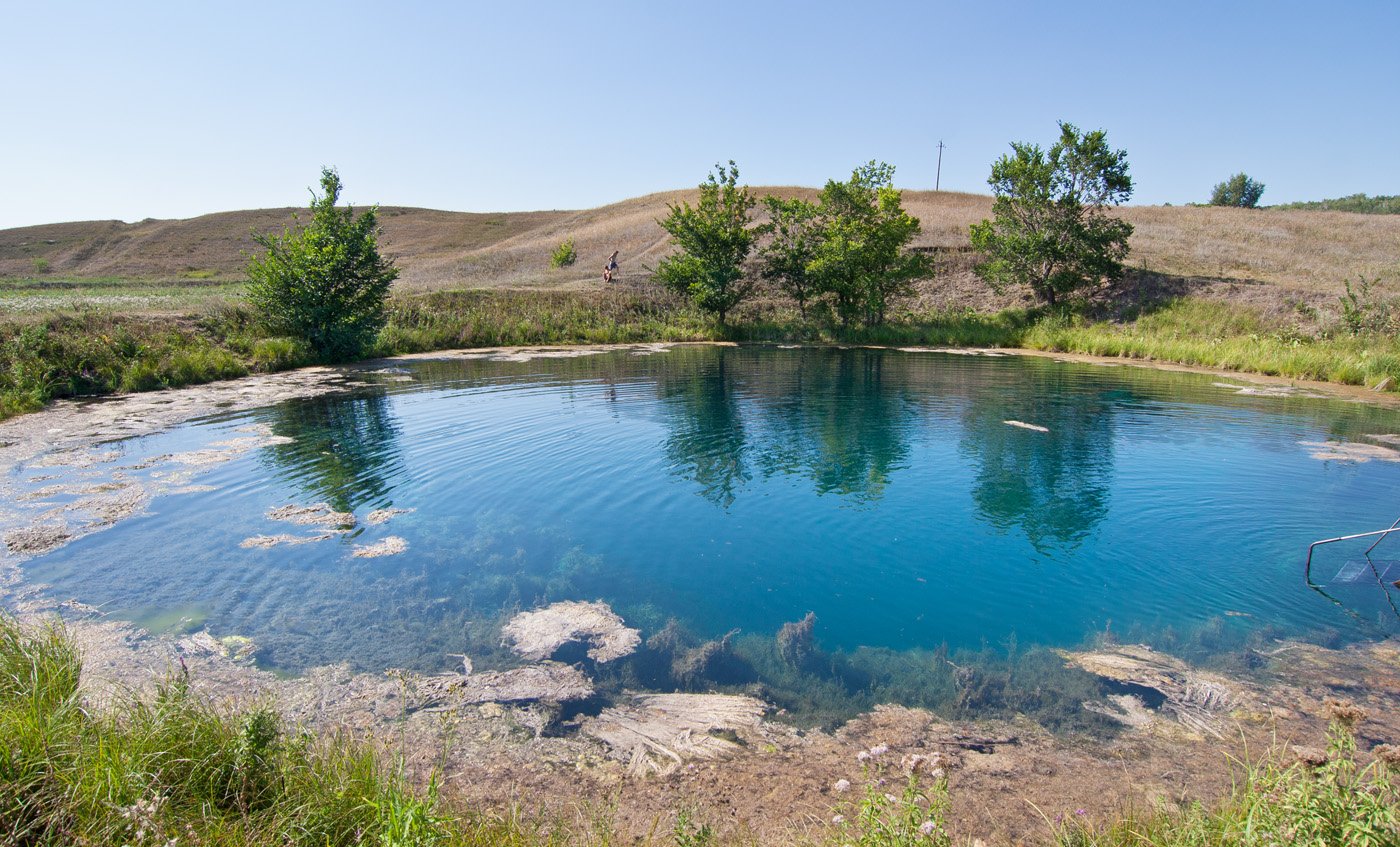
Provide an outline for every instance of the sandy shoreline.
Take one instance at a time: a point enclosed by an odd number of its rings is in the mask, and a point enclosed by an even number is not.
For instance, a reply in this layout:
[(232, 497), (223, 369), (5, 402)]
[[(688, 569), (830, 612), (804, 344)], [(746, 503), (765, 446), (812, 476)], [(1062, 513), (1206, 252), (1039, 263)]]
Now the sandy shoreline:
[[(95, 699), (147, 687), (184, 659), (201, 694), (226, 704), (272, 701), (290, 721), (318, 732), (343, 727), (372, 735), (404, 754), (416, 775), (445, 765), (447, 786), (470, 803), (515, 804), (577, 820), (591, 809), (612, 808), (619, 831), (632, 836), (667, 827), (675, 808), (693, 806), (722, 830), (751, 831), (765, 843), (785, 843), (795, 831), (816, 831), (850, 798), (833, 788), (842, 778), (860, 786), (865, 776), (857, 754), (884, 745), (891, 749), (874, 763), (884, 778), (900, 778), (911, 757), (935, 757), (951, 782), (955, 833), (1003, 844), (1049, 830), (1044, 815), (1081, 808), (1104, 815), (1122, 804), (1218, 798), (1231, 787), (1227, 754), (1263, 750), (1274, 738), (1314, 746), (1320, 744), (1323, 702), (1332, 696), (1357, 701), (1371, 716), (1362, 726), (1363, 748), (1400, 740), (1400, 647), (1395, 640), (1334, 650), (1301, 644), (1280, 644), (1256, 677), (1221, 682), (1234, 692), (1217, 737), (1162, 714), (1149, 715), (1110, 741), (1055, 737), (1027, 721), (950, 724), (924, 711), (884, 706), (831, 733), (799, 730), (770, 718), (739, 733), (743, 752), (720, 760), (686, 760), (665, 774), (634, 775), (615, 750), (566, 723), (540, 735), (541, 717), (529, 704), (425, 704), (430, 679), (407, 673), (353, 674), (341, 665), (314, 669), (293, 680), (251, 666), (234, 644), (203, 634), (157, 637), (74, 602), (58, 603), (20, 580), (21, 562), (142, 512), (153, 497), (196, 489), (199, 471), (266, 445), (271, 434), (253, 427), (219, 444), (124, 467), (104, 443), (166, 430), (202, 417), (363, 387), (374, 374), (406, 361), (584, 356), (622, 350), (645, 356), (683, 345), (644, 344), (577, 347), (472, 349), (395, 357), (340, 369), (315, 368), (172, 390), (87, 401), (60, 401), (43, 411), (0, 423), (0, 536), (0, 600), (30, 622), (61, 613), (86, 652), (85, 685)], [(1397, 407), (1400, 397), (1349, 387), (1139, 361), (1019, 350), (957, 350), (963, 354), (1029, 355), (1073, 362), (1211, 373), (1238, 384)], [(24, 470), (31, 484), (48, 476), (47, 467), (72, 477), (54, 484), (76, 499), (58, 507), (15, 487), (16, 472)]]

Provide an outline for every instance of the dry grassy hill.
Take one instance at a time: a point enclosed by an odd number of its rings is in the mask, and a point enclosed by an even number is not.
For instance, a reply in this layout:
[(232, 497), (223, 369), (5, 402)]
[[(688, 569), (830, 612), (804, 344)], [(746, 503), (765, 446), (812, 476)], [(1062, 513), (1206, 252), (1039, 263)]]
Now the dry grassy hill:
[[(403, 269), (400, 285), (411, 290), (451, 287), (590, 287), (600, 285), (601, 262), (614, 249), (620, 249), (624, 280), (641, 277), (667, 250), (665, 234), (656, 223), (669, 202), (695, 198), (694, 189), (653, 194), (590, 210), (487, 214), (382, 207), (383, 245)], [(1400, 216), (1362, 215), (1342, 212), (1139, 206), (1122, 208), (1119, 213), (1135, 225), (1131, 266), (1202, 284), (1266, 283), (1284, 290), (1332, 295), (1357, 274), (1382, 278), (1384, 287), (1395, 290), (1400, 279)], [(246, 254), (255, 249), (251, 232), (279, 230), (298, 209), (273, 209), (212, 214), (187, 220), (107, 221), (66, 223), (0, 230), (0, 277), (107, 278), (179, 280), (234, 279), (241, 276)], [(906, 207), (924, 223), (918, 244), (944, 253), (944, 281), (967, 291), (972, 259), (967, 253), (967, 226), (989, 214), (991, 200), (987, 196), (947, 192), (907, 191)], [(569, 236), (575, 240), (580, 262), (559, 271), (548, 266), (552, 249)], [(815, 197), (814, 188), (756, 188), (759, 192)]]

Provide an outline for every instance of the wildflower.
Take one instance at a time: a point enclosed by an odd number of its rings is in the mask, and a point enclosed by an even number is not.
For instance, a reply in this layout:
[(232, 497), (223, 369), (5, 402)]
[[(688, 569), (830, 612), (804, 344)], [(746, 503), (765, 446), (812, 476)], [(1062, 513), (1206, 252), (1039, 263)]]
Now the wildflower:
[(889, 746), (881, 743), (870, 748), (869, 753), (870, 757), (877, 757), (886, 753), (889, 751)]
[(1076, 816), (1084, 816), (1087, 814), (1086, 809), (1080, 808), (1075, 810)]
[(871, 757), (868, 751), (863, 750), (858, 753), (856, 757), (858, 761), (864, 763), (869, 761)]
[(1364, 722), (1367, 717), (1366, 711), (1351, 702), (1328, 698), (1324, 704), (1324, 714), (1332, 721), (1339, 723), (1349, 731), (1353, 730), (1357, 724)]
[(833, 787), (836, 792), (841, 793), (845, 793), (851, 788), (851, 784), (849, 780), (843, 778), (836, 781)]
[(898, 802), (898, 798), (892, 794), (888, 793), (884, 793), (883, 796), (886, 801), (893, 804)]
[(833, 817), (831, 822), (836, 825), (840, 825), (845, 823), (845, 819), (844, 815), (837, 814), (833, 816)]
[(925, 837), (929, 837), (938, 829), (938, 825), (932, 820), (927, 820), (918, 827), (919, 833)]

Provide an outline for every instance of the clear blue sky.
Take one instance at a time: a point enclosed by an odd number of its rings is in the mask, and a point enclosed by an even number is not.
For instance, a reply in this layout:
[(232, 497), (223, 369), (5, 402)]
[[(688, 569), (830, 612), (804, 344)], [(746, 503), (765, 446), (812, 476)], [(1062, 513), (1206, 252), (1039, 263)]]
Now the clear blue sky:
[(0, 5), (5, 37), (0, 53), (0, 227), (76, 219), (180, 217), (245, 208), (304, 204), (323, 164), (338, 166), (350, 201), (477, 211), (588, 207), (699, 182), (714, 162), (733, 158), (750, 184), (820, 184), (873, 157), (895, 164), (901, 187), (933, 187), (937, 141), (945, 141), (943, 188), (983, 192), (990, 164), (1012, 140), (1052, 141), (1057, 119), (1106, 130), (1113, 145), (1127, 149), (1140, 203), (1204, 201), (1212, 184), (1241, 169), (1267, 184), (1265, 204), (1365, 192), (1400, 195), (1400, 1), (1299, 3), (1013, 2), (794, 2), (480, 3), (10, 2)]

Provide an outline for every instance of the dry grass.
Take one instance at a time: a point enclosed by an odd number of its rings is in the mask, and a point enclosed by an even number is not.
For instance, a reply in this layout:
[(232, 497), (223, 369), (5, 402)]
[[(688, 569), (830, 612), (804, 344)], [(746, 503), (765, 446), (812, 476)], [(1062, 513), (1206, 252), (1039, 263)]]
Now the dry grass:
[[(665, 214), (667, 202), (695, 199), (694, 189), (653, 194), (590, 210), (481, 214), (383, 207), (384, 246), (404, 270), (399, 286), (408, 291), (469, 287), (542, 287), (572, 289), (601, 287), (601, 264), (613, 248), (621, 251), (623, 283), (641, 278), (669, 249), (656, 220)], [(1137, 206), (1121, 209), (1121, 215), (1135, 225), (1131, 265), (1170, 276), (1242, 283), (1266, 283), (1289, 292), (1339, 294), (1342, 281), (1356, 276), (1381, 277), (1383, 288), (1400, 291), (1400, 217), (1314, 211)], [(145, 221), (134, 224), (108, 221), (56, 224), (0, 231), (0, 277), (99, 278), (186, 280), (229, 280), (241, 277), (246, 254), (254, 249), (251, 232), (276, 230), (290, 220), (291, 208), (214, 214), (182, 221)], [(924, 223), (918, 244), (945, 253), (947, 280), (956, 291), (969, 287), (971, 258), (967, 252), (967, 227), (990, 213), (991, 197), (951, 192), (907, 191), (906, 207)], [(573, 266), (557, 270), (548, 263), (552, 250), (566, 238), (574, 238), (580, 261)], [(815, 198), (816, 188), (759, 187), (756, 192)], [(35, 259), (48, 262), (47, 270), (36, 272)]]

